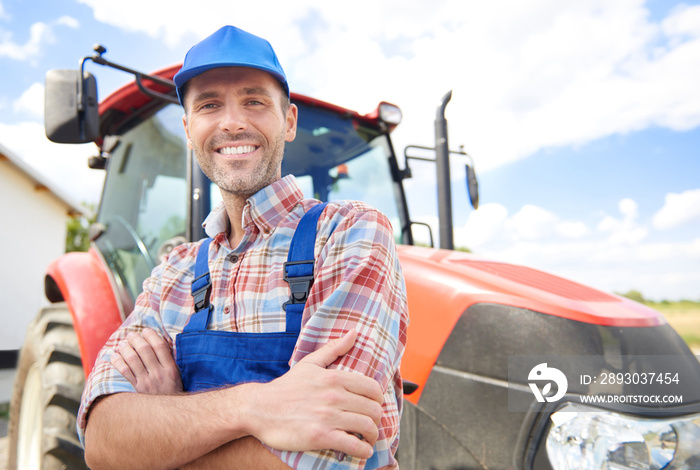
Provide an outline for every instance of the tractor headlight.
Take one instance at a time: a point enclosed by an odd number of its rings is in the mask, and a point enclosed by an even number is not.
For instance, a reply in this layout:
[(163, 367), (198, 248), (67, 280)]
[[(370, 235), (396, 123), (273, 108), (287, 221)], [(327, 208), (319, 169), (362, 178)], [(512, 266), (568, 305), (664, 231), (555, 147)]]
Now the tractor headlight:
[(622, 414), (581, 405), (568, 404), (551, 416), (552, 424), (546, 442), (547, 455), (554, 470), (577, 469), (601, 469), (620, 470), (624, 469), (647, 470), (661, 470), (674, 460), (674, 468), (697, 468), (700, 463), (700, 413), (677, 418), (645, 418)]

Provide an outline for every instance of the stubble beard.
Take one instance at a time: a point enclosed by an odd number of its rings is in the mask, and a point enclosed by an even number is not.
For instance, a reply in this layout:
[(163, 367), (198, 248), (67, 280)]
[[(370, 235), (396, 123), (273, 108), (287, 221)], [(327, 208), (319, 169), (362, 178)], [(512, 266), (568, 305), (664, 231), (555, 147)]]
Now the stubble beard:
[(225, 136), (213, 139), (206, 145), (207, 149), (200, 148), (195, 151), (196, 158), (204, 174), (225, 193), (240, 197), (247, 198), (279, 179), (281, 163), (284, 150), (285, 135), (283, 131), (269, 148), (261, 147), (264, 153), (253, 168), (247, 169), (251, 162), (231, 160), (224, 162), (217, 162), (212, 155), (215, 151), (213, 149), (223, 144), (244, 140), (248, 142), (253, 141), (260, 143), (261, 139), (256, 138), (248, 134), (242, 134), (235, 136)]

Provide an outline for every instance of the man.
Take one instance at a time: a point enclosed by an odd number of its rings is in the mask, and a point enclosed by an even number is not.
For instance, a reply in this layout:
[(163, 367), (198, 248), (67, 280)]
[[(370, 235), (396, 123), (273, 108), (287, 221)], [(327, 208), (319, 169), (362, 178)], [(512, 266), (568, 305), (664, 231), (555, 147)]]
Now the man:
[[(107, 341), (86, 384), (78, 420), (80, 434), (90, 468), (394, 468), (402, 396), (399, 366), (405, 343), (407, 316), (405, 290), (389, 223), (381, 213), (359, 202), (330, 203), (316, 211), (317, 201), (305, 200), (293, 177), (280, 178), (284, 144), (296, 136), (297, 107), (289, 103), (289, 87), (277, 57), (267, 41), (228, 25), (192, 48), (174, 80), (185, 114), (183, 121), (189, 145), (206, 175), (220, 188), (224, 201), (204, 222), (209, 241), (179, 246), (153, 272), (126, 323)], [(291, 295), (284, 279), (284, 262), (297, 226), (306, 212), (317, 212), (318, 222), (313, 255), (314, 280), (295, 331), (284, 308)], [(250, 363), (253, 370), (260, 361), (292, 368), (262, 381), (247, 372), (228, 380), (229, 369)], [(197, 301), (188, 293), (201, 264), (209, 271), (211, 283)], [(173, 356), (177, 359), (185, 390), (199, 393), (173, 393), (181, 387)], [(233, 341), (235, 354), (218, 340)], [(218, 367), (220, 356), (227, 356), (227, 367)]]

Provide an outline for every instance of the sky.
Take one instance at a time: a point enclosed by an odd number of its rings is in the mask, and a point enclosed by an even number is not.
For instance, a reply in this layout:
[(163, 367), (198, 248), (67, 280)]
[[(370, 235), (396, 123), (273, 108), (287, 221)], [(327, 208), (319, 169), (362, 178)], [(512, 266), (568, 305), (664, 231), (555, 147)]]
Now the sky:
[[(698, 1), (642, 0), (515, 1), (427, 0), (328, 2), (317, 0), (200, 1), (96, 0), (0, 0), (0, 142), (77, 201), (98, 202), (103, 175), (86, 166), (86, 157), (96, 153), (94, 145), (72, 146), (49, 143), (43, 132), (43, 80), (48, 68), (77, 68), (80, 57), (90, 55), (96, 42), (108, 48), (104, 57), (142, 71), (152, 71), (180, 62), (191, 45), (225, 24), (233, 24), (268, 39), (276, 49), (293, 90), (367, 114), (382, 100), (400, 105), (404, 119), (392, 136), (399, 153), (407, 144), (433, 146), (435, 110), (445, 92), (454, 91), (446, 111), (451, 149), (463, 148), (472, 157), (479, 180), (480, 206), (476, 211), (468, 205), (464, 187), (464, 160), (452, 160), (455, 243), (485, 257), (539, 268), (609, 292), (637, 290), (650, 300), (700, 299), (700, 5)], [(412, 219), (431, 224), (438, 239), (434, 168), (427, 163), (412, 162), (414, 178), (405, 182)], [(96, 76), (101, 98), (132, 79), (126, 74), (90, 64), (86, 68)]]

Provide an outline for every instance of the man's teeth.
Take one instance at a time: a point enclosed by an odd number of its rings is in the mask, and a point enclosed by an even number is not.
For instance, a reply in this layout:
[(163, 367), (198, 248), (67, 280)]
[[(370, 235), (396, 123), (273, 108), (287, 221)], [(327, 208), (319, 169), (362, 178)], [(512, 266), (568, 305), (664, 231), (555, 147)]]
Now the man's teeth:
[(220, 148), (219, 153), (226, 155), (238, 155), (242, 154), (251, 153), (255, 150), (255, 146), (248, 146), (226, 147)]

